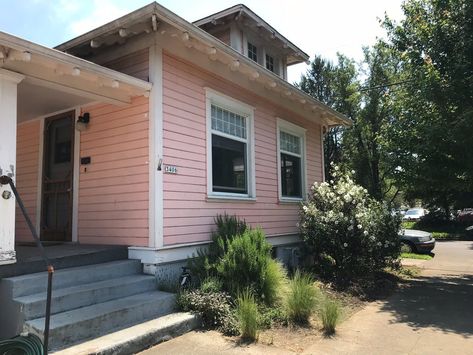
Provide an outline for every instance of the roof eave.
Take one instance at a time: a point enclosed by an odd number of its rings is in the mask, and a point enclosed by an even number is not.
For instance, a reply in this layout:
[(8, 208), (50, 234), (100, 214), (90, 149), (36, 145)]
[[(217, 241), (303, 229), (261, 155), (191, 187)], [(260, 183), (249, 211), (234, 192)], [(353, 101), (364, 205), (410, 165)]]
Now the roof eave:
[[(213, 14), (199, 20), (193, 22), (192, 24), (198, 27), (210, 22), (214, 19), (224, 17), (241, 11), (251, 18), (256, 22), (262, 24), (268, 31), (272, 33), (282, 41), (286, 43), (294, 52), (299, 54), (301, 58), (301, 62), (305, 62), (309, 60), (310, 56), (294, 44), (270, 25), (263, 19), (246, 6), (242, 4), (238, 4), (229, 8)], [(291, 64), (297, 64), (295, 61)]]
[(216, 48), (222, 52), (237, 59), (242, 63), (261, 73), (277, 83), (282, 87), (303, 96), (306, 100), (331, 116), (331, 121), (336, 125), (351, 125), (352, 121), (348, 118), (332, 109), (270, 71), (259, 65), (197, 26), (187, 21), (158, 3), (154, 2), (146, 6), (107, 24), (72, 40), (64, 43), (55, 48), (59, 50), (66, 50), (84, 43), (109, 32), (113, 32), (125, 25), (134, 19), (148, 15), (156, 14), (164, 20), (181, 31), (186, 32)]
[(157, 3), (153, 2), (145, 6), (108, 23), (74, 38), (68, 41), (58, 45), (53, 48), (62, 51), (66, 51), (77, 46), (81, 45), (94, 39), (100, 36), (105, 35), (109, 33), (113, 33), (118, 28), (124, 27), (135, 20), (141, 19), (147, 15), (152, 15), (155, 11)]
[(38, 55), (48, 60), (79, 68), (102, 77), (113, 79), (135, 88), (139, 91), (146, 92), (150, 90), (153, 84), (131, 76), (99, 65), (63, 52), (34, 43), (7, 33), (0, 31), (0, 45), (9, 48), (20, 51)]

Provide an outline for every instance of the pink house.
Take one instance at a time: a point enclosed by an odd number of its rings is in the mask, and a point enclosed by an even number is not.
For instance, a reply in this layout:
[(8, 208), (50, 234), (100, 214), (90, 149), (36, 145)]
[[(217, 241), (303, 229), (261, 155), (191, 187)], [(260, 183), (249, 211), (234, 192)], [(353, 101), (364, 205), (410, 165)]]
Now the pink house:
[[(305, 53), (244, 5), (239, 5), (190, 23), (156, 3), (147, 6), (52, 49), (0, 32), (0, 174), (13, 177), (42, 241), (78, 245), (123, 245), (128, 247), (128, 258), (141, 260), (145, 273), (157, 275), (158, 279), (174, 277), (176, 268), (197, 250), (208, 244), (216, 214), (235, 214), (255, 226), (261, 226), (275, 247), (297, 243), (298, 208), (312, 182), (323, 180), (323, 135), (331, 126), (349, 124), (349, 120), (287, 82), (287, 67), (310, 59)], [(31, 235), (12, 197), (8, 198), (9, 187), (5, 185), (0, 187), (0, 264), (15, 263), (15, 244), (31, 240)]]

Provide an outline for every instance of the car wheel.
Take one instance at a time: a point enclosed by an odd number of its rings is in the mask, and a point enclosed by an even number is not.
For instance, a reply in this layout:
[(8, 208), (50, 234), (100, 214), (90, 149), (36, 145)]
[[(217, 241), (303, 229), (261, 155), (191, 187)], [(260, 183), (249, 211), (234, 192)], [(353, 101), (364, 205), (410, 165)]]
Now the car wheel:
[(415, 253), (416, 251), (415, 247), (411, 243), (405, 242), (403, 242), (401, 248), (401, 252), (406, 253)]

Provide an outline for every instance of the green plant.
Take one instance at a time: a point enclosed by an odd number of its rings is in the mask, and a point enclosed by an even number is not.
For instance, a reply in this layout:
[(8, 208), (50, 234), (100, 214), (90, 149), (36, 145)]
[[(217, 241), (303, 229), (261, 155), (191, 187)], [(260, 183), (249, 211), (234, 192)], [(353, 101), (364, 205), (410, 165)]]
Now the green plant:
[(302, 207), (300, 213), (300, 227), (306, 253), (311, 256), (310, 263), (324, 276), (335, 280), (338, 284), (345, 285), (361, 276), (382, 270), (386, 267), (397, 265), (400, 252), (400, 241), (398, 235), (400, 224), (400, 217), (392, 215), (387, 207), (371, 198), (363, 187), (355, 184), (351, 177), (351, 173), (340, 174), (339, 168), (335, 165), (333, 174), (334, 181), (313, 184), (307, 201)]
[(293, 278), (289, 283), (289, 290), (286, 301), (286, 311), (289, 320), (295, 323), (303, 324), (308, 323), (310, 315), (312, 314), (316, 305), (318, 293), (316, 288), (310, 275), (302, 273), (298, 270), (297, 270)]
[(231, 307), (232, 301), (230, 296), (223, 292), (204, 292), (200, 290), (193, 290), (189, 291), (184, 291), (179, 294), (177, 298), (177, 305), (179, 309), (196, 313), (201, 315), (204, 328), (212, 329), (216, 328), (221, 330), (224, 334), (232, 335), (236, 334), (236, 320)]
[(209, 276), (203, 280), (200, 286), (200, 290), (205, 293), (214, 293), (222, 291), (223, 284), (221, 280), (216, 277)]
[(340, 305), (339, 307), (338, 303), (332, 300), (326, 299), (323, 303), (320, 312), (320, 317), (323, 325), (323, 329), (325, 333), (329, 335), (334, 333), (341, 314)]
[(421, 254), (411, 253), (405, 252), (407, 253), (402, 252), (404, 253), (401, 253), (401, 258), (413, 259), (426, 260), (431, 260), (432, 258), (433, 257), (427, 254)]
[(242, 338), (250, 340), (254, 340), (257, 338), (259, 326), (258, 322), (259, 314), (257, 304), (251, 290), (247, 288), (242, 292), (239, 295), (237, 299), (237, 308), (236, 310), (239, 323), (240, 330)]
[(247, 230), (240, 236), (234, 239), (229, 243), (227, 251), (221, 259), (217, 266), (217, 270), (224, 283), (224, 287), (233, 295), (237, 295), (243, 289), (250, 288), (257, 297), (268, 302), (273, 302), (278, 298), (277, 294), (279, 290), (276, 286), (282, 283), (283, 276), (280, 271), (282, 270), (271, 258), (271, 246), (266, 240), (264, 232), (260, 229)]
[(273, 305), (279, 303), (281, 300), (283, 292), (287, 286), (287, 275), (283, 265), (279, 262), (273, 259), (269, 259), (266, 267), (264, 279), (262, 289), (262, 294), (264, 297), (264, 302), (269, 305)]
[(266, 329), (270, 329), (275, 324), (287, 325), (287, 318), (286, 313), (284, 307), (280, 306), (266, 306), (260, 303), (258, 308), (260, 317), (258, 323), (261, 328)]
[(225, 213), (224, 215), (217, 215), (214, 220), (217, 229), (212, 233), (211, 238), (212, 241), (207, 250), (199, 249), (196, 254), (193, 254), (191, 258), (188, 259), (188, 266), (193, 276), (200, 280), (204, 280), (207, 276), (217, 276), (217, 272), (216, 267), (218, 262), (226, 253), (229, 245), (235, 237), (242, 235), (246, 231), (250, 229), (245, 220), (241, 220), (235, 216), (230, 216)]

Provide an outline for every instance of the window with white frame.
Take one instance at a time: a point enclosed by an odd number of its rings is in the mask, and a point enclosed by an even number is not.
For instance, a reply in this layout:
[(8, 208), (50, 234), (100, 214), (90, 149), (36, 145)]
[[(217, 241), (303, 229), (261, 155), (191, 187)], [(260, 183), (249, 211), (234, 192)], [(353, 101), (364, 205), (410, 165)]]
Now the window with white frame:
[(251, 43), (249, 42), (247, 42), (247, 46), (248, 58), (256, 62), (258, 62), (257, 49), (257, 47)]
[(288, 122), (282, 120), (278, 120), (278, 156), (279, 170), (278, 175), (279, 179), (280, 199), (303, 199), (305, 192), (305, 129)]
[(251, 137), (252, 112), (247, 106), (224, 96), (220, 96), (213, 92), (207, 92), (209, 128), (208, 136), (209, 142), (209, 149), (208, 153), (209, 157), (208, 167), (209, 173), (209, 195), (220, 196), (249, 197), (253, 197), (254, 193), (253, 184), (254, 178), (253, 178)]
[(271, 55), (266, 54), (265, 60), (266, 68), (267, 69), (273, 72), (275, 72), (274, 57), (270, 56)]

